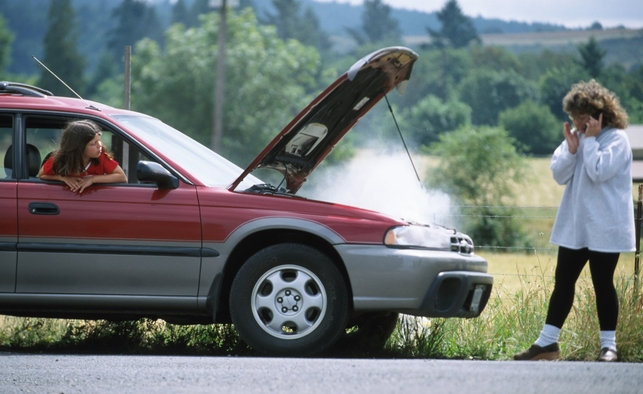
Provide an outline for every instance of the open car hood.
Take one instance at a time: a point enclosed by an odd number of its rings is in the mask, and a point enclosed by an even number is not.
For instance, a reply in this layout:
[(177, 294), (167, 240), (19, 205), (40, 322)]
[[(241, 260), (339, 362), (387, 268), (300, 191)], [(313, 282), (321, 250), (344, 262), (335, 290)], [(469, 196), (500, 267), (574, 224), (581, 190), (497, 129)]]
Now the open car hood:
[(357, 122), (364, 115), (391, 90), (396, 87), (401, 95), (410, 77), (413, 65), (419, 56), (413, 51), (403, 47), (391, 47), (378, 50), (362, 58), (319, 95), (285, 127), (229, 187), (233, 191), (249, 173), (259, 168), (270, 168), (279, 171), (285, 178), (285, 185), (288, 192), (295, 194), (310, 174), (332, 150), (339, 141)]

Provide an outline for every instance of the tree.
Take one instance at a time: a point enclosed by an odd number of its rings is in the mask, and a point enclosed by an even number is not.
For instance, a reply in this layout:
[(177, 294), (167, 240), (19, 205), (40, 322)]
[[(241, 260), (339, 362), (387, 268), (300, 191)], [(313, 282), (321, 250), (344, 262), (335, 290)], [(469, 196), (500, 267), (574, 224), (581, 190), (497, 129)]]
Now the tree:
[(603, 27), (601, 23), (597, 21), (596, 21), (592, 23), (588, 29), (589, 30), (603, 30)]
[(508, 108), (514, 107), (526, 100), (538, 101), (538, 89), (534, 83), (525, 79), (513, 71), (498, 71), (483, 69), (473, 72), (463, 80), (460, 86), (460, 99), (472, 108), (472, 123), (476, 125), (496, 125), (499, 113)]
[(520, 74), (526, 78), (531, 80), (538, 81), (544, 74), (553, 69), (564, 69), (569, 68), (574, 70), (578, 69), (577, 60), (573, 53), (565, 52), (559, 52), (548, 49), (545, 49), (539, 53), (529, 52), (525, 52), (521, 53), (516, 56), (520, 64)]
[(194, 0), (189, 10), (188, 17), (188, 22), (185, 27), (192, 27), (200, 25), (199, 18), (200, 16), (215, 11), (210, 7), (209, 2), (211, 0)]
[(148, 5), (145, 0), (123, 0), (122, 4), (113, 10), (112, 15), (117, 21), (116, 26), (108, 32), (108, 37), (107, 46), (116, 59), (120, 60), (123, 55), (125, 46), (133, 46), (138, 41), (144, 38), (149, 38), (161, 43), (163, 42), (163, 29), (156, 15), (156, 11), (152, 5)]
[(347, 28), (348, 33), (357, 41), (358, 45), (363, 45), (367, 43), (375, 43), (385, 41), (399, 41), (401, 38), (401, 32), (399, 28), (399, 21), (391, 17), (391, 7), (382, 3), (382, 0), (364, 0), (364, 9), (361, 18), (362, 20), (361, 31), (353, 28)]
[(432, 44), (437, 47), (449, 47), (459, 48), (468, 46), (472, 42), (481, 42), (478, 34), (471, 20), (463, 14), (456, 0), (448, 0), (444, 7), (437, 13), (437, 18), (442, 24), (441, 30), (437, 31), (430, 28), (426, 28), (432, 40)]
[[(84, 74), (85, 61), (77, 49), (77, 41), (79, 36), (75, 13), (70, 0), (52, 0), (48, 12), (49, 26), (44, 38), (44, 54), (43, 63), (68, 85), (78, 93), (82, 95), (85, 87)], [(39, 80), (38, 85), (59, 95), (74, 95), (52, 75), (49, 71), (42, 69)]]
[(503, 70), (512, 70), (519, 73), (522, 69), (522, 65), (514, 54), (506, 48), (499, 46), (476, 46), (471, 49), (472, 64), (475, 64), (476, 68), (485, 68), (498, 71)]
[[(118, 63), (115, 62), (111, 53), (104, 49), (99, 55), (99, 60), (97, 66), (90, 79), (87, 85), (86, 92), (88, 98), (96, 94), (103, 81), (111, 79), (120, 73), (118, 66)], [(122, 100), (119, 99), (118, 106), (122, 106)], [(121, 93), (118, 98), (122, 98), (122, 83), (121, 85)], [(101, 100), (96, 100), (102, 102)]]
[[(227, 76), (227, 93), (224, 109), (225, 132), (222, 142), (222, 155), (232, 158), (237, 164), (244, 166), (308, 103), (307, 90), (312, 90), (321, 65), (319, 54), (315, 49), (293, 40), (284, 41), (278, 38), (276, 31), (273, 27), (259, 25), (251, 8), (246, 8), (238, 14), (230, 13), (228, 17)], [(168, 28), (165, 48), (146, 38), (137, 44), (132, 64), (133, 96), (132, 106), (137, 110), (156, 116), (206, 145), (210, 144), (213, 121), (212, 117), (214, 76), (217, 53), (216, 45), (219, 28), (219, 14), (211, 13), (202, 17), (200, 26), (188, 30), (179, 24)]]
[(434, 48), (427, 50), (423, 50), (419, 52), (421, 61), (415, 63), (413, 72), (411, 85), (404, 94), (403, 101), (411, 107), (428, 95), (434, 95), (438, 97), (443, 101), (449, 101), (458, 97), (458, 93), (457, 88), (460, 83), (471, 71), (474, 66), (472, 59), (471, 52), (467, 49), (442, 48), (438, 50)]
[(429, 95), (416, 103), (413, 107), (402, 112), (401, 121), (403, 125), (402, 129), (407, 131), (416, 143), (423, 146), (428, 146), (437, 141), (440, 135), (446, 132), (453, 131), (466, 124), (470, 124), (471, 118), (471, 108), (465, 104), (455, 100), (451, 100), (444, 102), (434, 95)]
[(457, 130), (440, 135), (439, 141), (432, 145), (427, 152), (440, 158), (437, 168), (432, 168), (428, 174), (429, 186), (445, 191), (458, 203), (476, 208), (479, 213), (473, 219), (461, 224), (465, 231), (480, 245), (494, 245), (517, 246), (526, 242), (520, 222), (515, 220), (510, 209), (505, 208), (500, 214), (497, 210), (503, 206), (512, 205), (515, 195), (516, 185), (521, 185), (525, 180), (526, 174), (523, 159), (516, 150), (513, 141), (504, 129), (484, 126), (476, 128), (466, 125)]
[(9, 64), (11, 59), (11, 46), (14, 39), (14, 36), (7, 26), (5, 19), (0, 14), (0, 76), (3, 75), (6, 68)]
[(587, 43), (578, 46), (578, 50), (581, 57), (580, 65), (587, 71), (592, 78), (598, 78), (600, 75), (603, 68), (603, 59), (607, 52), (601, 48), (594, 36), (591, 36)]
[(311, 45), (324, 50), (330, 48), (330, 41), (327, 35), (321, 30), (320, 23), (312, 8), (308, 7), (304, 13), (300, 12), (301, 4), (299, 0), (272, 0), (273, 5), (277, 11), (273, 14), (268, 13), (262, 23), (273, 25), (277, 28), (279, 38), (283, 40), (291, 39), (295, 39), (306, 45)]
[(191, 21), (189, 12), (184, 0), (177, 0), (175, 4), (173, 5), (172, 10), (172, 23), (181, 23), (187, 27), (191, 27)]
[(511, 137), (519, 143), (517, 147), (519, 151), (536, 155), (550, 155), (562, 140), (562, 123), (557, 120), (546, 105), (541, 104), (531, 101), (525, 101), (516, 107), (508, 109), (500, 113), (498, 124), (508, 132)]
[(541, 78), (539, 82), (540, 102), (548, 106), (552, 114), (560, 121), (568, 120), (568, 115), (562, 110), (562, 100), (565, 95), (570, 89), (573, 84), (583, 80), (588, 80), (589, 76), (586, 71), (576, 64), (573, 64), (568, 67), (560, 68), (553, 68), (546, 72)]

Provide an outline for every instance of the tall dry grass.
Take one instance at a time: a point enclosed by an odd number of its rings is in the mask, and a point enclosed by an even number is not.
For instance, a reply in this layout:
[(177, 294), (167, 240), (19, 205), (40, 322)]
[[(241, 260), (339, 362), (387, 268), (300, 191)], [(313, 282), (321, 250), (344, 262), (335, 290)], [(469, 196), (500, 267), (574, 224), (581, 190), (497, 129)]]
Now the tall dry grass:
[[(545, 320), (549, 298), (553, 289), (551, 266), (533, 267), (526, 264), (529, 268), (515, 275), (516, 283), (508, 287), (501, 284), (495, 287), (485, 311), (477, 319), (433, 319), (406, 317), (401, 318), (397, 330), (387, 345), (390, 349), (414, 357), (502, 360), (511, 360), (515, 354), (528, 348), (537, 338)], [(590, 278), (585, 274), (578, 280), (575, 302), (561, 333), (560, 339), (562, 358), (566, 360), (596, 360), (600, 351), (599, 330), (594, 293)], [(615, 282), (620, 301), (619, 322), (617, 329), (617, 343), (621, 360), (631, 362), (643, 362), (643, 295), (634, 286), (633, 275), (620, 269)], [(520, 261), (520, 256), (513, 256), (514, 260)]]

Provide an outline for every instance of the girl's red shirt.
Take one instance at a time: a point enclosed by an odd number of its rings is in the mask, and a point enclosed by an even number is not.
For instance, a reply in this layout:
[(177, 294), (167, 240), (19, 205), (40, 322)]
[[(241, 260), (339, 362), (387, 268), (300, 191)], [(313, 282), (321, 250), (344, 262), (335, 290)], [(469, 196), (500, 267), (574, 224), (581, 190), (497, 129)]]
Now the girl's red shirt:
[[(91, 161), (87, 168), (79, 174), (69, 174), (72, 176), (81, 176), (79, 177), (94, 175), (98, 175), (111, 174), (116, 168), (119, 164), (114, 160), (109, 158), (102, 152), (99, 158), (99, 164), (95, 164)], [(48, 175), (56, 175), (53, 169), (54, 157), (53, 155), (47, 159), (43, 165), (43, 174)]]

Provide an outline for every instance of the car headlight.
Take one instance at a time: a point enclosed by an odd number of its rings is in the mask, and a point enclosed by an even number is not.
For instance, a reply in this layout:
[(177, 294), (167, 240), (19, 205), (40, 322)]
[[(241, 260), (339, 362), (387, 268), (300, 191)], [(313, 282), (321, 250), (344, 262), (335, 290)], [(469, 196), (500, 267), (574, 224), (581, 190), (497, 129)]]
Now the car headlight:
[(409, 225), (396, 227), (389, 229), (385, 235), (384, 240), (385, 245), (389, 246), (406, 247), (417, 247), (434, 249), (451, 250), (451, 238), (456, 233), (441, 227), (437, 227), (416, 225)]

